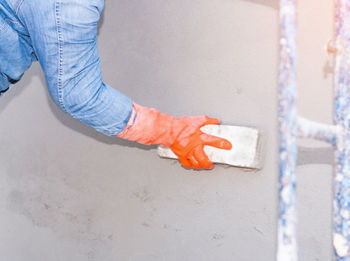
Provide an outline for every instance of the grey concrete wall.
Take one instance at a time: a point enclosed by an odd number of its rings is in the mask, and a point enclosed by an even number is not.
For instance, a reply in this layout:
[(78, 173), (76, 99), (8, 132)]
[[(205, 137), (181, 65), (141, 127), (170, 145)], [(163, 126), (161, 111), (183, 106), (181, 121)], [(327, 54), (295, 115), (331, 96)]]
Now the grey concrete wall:
[[(265, 149), (265, 165), (262, 171), (252, 172), (217, 165), (214, 170), (201, 172), (186, 170), (174, 161), (157, 158), (154, 147), (141, 146), (102, 135), (61, 112), (50, 99), (40, 67), (36, 63), (0, 102), (0, 260), (19, 261), (59, 261), (63, 260), (90, 261), (175, 261), (179, 260), (228, 261), (268, 261), (275, 260), (277, 216), (277, 146), (278, 0), (113, 0), (107, 0), (99, 34), (99, 42), (104, 78), (107, 83), (130, 96), (139, 104), (154, 107), (176, 116), (206, 114), (220, 118), (223, 123), (257, 127), (267, 133), (268, 139)], [(331, 173), (332, 151), (328, 146), (314, 142), (302, 142), (298, 171), (299, 248), (300, 260), (331, 260)], [(300, 85), (299, 108), (303, 115), (327, 123), (331, 123), (331, 65), (324, 53), (323, 46), (332, 34), (332, 3), (327, 0), (299, 1), (300, 23), (298, 76)]]

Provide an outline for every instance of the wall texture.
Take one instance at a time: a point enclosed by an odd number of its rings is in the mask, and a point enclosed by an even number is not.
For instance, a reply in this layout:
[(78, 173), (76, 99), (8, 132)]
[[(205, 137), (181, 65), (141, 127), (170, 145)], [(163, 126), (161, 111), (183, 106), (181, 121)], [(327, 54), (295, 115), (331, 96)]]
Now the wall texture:
[[(0, 101), (0, 253), (1, 260), (22, 261), (59, 261), (63, 260), (88, 261), (175, 261), (179, 260), (228, 261), (270, 261), (275, 259), (277, 217), (277, 146), (278, 0), (107, 0), (100, 28), (99, 40), (104, 79), (108, 84), (132, 97), (139, 104), (154, 107), (177, 116), (186, 115), (207, 114), (221, 119), (223, 123), (257, 127), (267, 134), (265, 165), (262, 171), (252, 172), (217, 165), (213, 171), (187, 171), (175, 161), (158, 158), (154, 147), (141, 146), (102, 135), (61, 112), (50, 99), (40, 67), (36, 63), (24, 76)], [(331, 173), (332, 151), (328, 146), (314, 142), (302, 142), (298, 172), (299, 183), (298, 192), (300, 260), (331, 260)], [(332, 2), (323, 0), (299, 1), (300, 17), (299, 52), (300, 110), (303, 115), (327, 123), (331, 123), (331, 61), (327, 60), (323, 47), (332, 34)]]

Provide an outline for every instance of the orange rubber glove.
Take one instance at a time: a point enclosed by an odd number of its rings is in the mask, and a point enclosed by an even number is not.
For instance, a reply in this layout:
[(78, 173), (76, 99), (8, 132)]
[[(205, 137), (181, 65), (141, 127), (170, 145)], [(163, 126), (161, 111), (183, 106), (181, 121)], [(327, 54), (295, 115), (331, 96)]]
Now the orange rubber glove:
[(195, 116), (189, 117), (185, 116), (177, 119), (170, 115), (161, 113), (156, 109), (144, 107), (133, 103), (133, 111), (129, 121), (125, 129), (117, 137), (137, 142), (145, 145), (156, 144), (160, 144), (171, 148), (173, 152), (177, 155), (180, 162), (185, 168), (205, 169), (209, 169), (213, 167), (213, 163), (209, 159), (204, 150), (204, 146), (207, 145), (222, 149), (230, 150), (232, 147), (231, 143), (225, 139), (203, 133), (200, 128), (209, 124), (221, 124), (218, 119), (209, 118), (208, 116)]

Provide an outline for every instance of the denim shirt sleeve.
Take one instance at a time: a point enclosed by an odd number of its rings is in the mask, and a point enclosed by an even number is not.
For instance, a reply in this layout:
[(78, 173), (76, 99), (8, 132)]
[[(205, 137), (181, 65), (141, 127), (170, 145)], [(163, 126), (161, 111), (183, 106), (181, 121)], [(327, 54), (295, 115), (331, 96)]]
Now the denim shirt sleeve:
[(29, 68), (31, 64), (33, 59), (32, 55), (33, 51), (27, 42), (25, 38), (28, 37), (21, 34), (15, 29), (18, 28), (18, 23), (14, 14), (10, 8), (7, 4), (1, 3), (0, 6), (0, 97), (9, 89), (10, 85), (16, 83), (22, 76), (25, 70)]
[(73, 117), (90, 126), (96, 130), (110, 136), (114, 136), (123, 131), (130, 117), (132, 110), (132, 100), (128, 97), (105, 83), (102, 78), (100, 59), (97, 46), (97, 25), (104, 4), (104, 0), (92, 0), (88, 1), (74, 0), (32, 0), (23, 2), (18, 10), (18, 16), (30, 36), (36, 55), (44, 71), (49, 92), (52, 98), (61, 109)]

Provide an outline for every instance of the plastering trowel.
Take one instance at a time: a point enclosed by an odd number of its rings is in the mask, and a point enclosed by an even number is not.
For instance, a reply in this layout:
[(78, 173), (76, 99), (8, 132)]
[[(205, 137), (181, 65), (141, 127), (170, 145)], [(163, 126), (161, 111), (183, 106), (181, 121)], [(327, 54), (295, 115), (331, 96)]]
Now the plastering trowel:
[[(206, 125), (200, 129), (205, 133), (227, 139), (232, 143), (232, 150), (225, 150), (219, 149), (209, 146), (205, 146), (204, 149), (210, 160), (215, 163), (220, 163), (242, 168), (257, 169), (262, 169), (262, 151), (263, 135), (258, 129), (240, 126), (218, 125)], [(168, 147), (160, 146), (158, 148), (158, 154), (160, 157), (176, 159), (178, 157)]]

